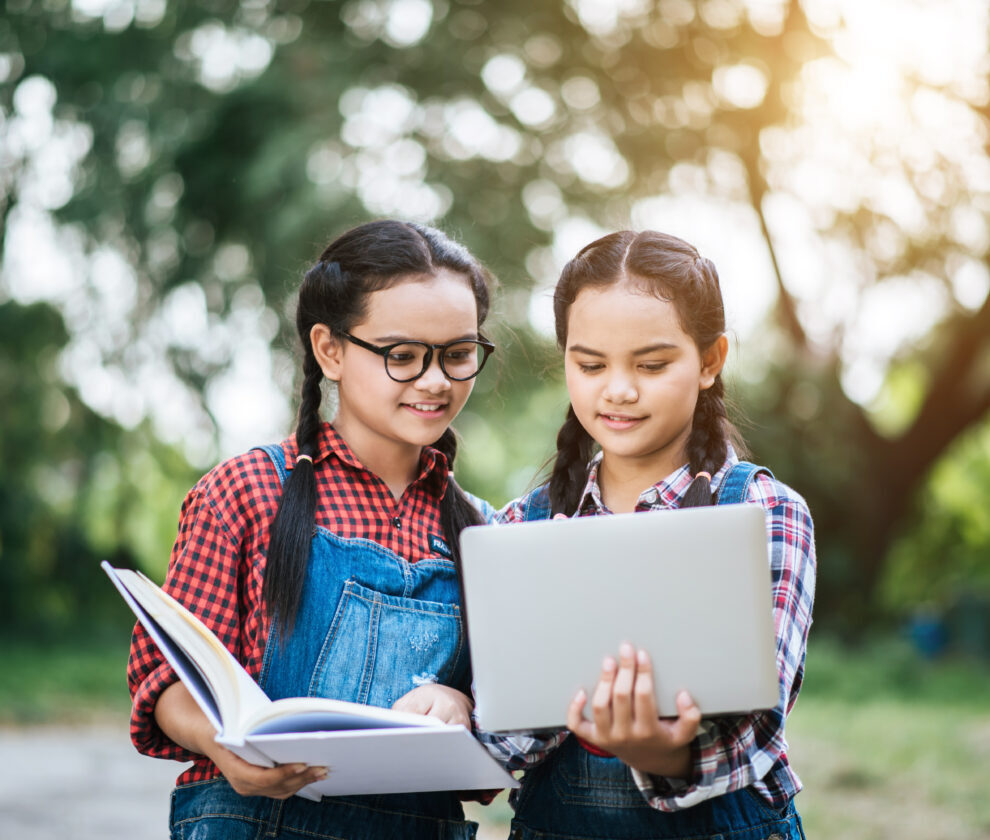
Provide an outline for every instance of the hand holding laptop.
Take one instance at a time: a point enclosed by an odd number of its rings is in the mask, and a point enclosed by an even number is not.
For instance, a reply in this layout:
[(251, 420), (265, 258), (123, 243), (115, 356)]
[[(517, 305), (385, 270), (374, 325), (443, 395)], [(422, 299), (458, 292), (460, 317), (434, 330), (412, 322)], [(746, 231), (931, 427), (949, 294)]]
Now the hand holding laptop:
[(674, 718), (661, 718), (656, 704), (652, 665), (648, 654), (642, 649), (637, 651), (626, 641), (620, 646), (618, 663), (612, 656), (606, 656), (599, 681), (591, 696), (591, 721), (585, 717), (584, 710), (588, 699), (584, 689), (579, 690), (568, 708), (567, 727), (579, 737), (597, 747), (618, 757), (627, 764), (643, 772), (670, 777), (685, 777), (690, 771), (690, 751), (688, 746), (695, 736), (701, 719), (701, 711), (686, 691), (679, 692), (676, 698), (678, 716)]
[[(724, 505), (713, 507), (467, 528), (461, 534), (466, 614), (480, 726), (491, 732), (546, 730), (566, 726), (568, 705), (582, 687), (593, 703), (604, 657), (613, 656), (624, 639), (648, 652), (653, 663), (651, 676), (658, 715), (671, 716), (679, 714), (678, 695), (686, 689), (703, 715), (722, 715), (775, 706), (779, 696), (765, 512), (757, 505)], [(519, 607), (538, 599), (539, 609)], [(585, 709), (586, 718), (594, 723), (594, 711)], [(619, 693), (626, 695), (624, 676)]]

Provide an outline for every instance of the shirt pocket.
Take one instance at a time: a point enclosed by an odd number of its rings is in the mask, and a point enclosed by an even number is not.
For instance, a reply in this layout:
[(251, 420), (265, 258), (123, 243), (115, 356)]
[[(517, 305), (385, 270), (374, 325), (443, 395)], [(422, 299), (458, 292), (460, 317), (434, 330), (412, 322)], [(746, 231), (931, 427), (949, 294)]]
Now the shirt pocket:
[(325, 638), (310, 681), (309, 694), (382, 707), (390, 707), (398, 698), (420, 685), (434, 683), (459, 686), (466, 670), (460, 611), (458, 605), (418, 600), (384, 594), (348, 579)]

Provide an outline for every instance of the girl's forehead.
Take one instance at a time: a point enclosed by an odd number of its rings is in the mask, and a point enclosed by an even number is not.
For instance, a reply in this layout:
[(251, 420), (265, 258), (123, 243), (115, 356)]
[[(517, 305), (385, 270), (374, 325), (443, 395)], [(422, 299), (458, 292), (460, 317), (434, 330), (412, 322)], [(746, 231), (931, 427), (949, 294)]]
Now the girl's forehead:
[[(673, 303), (660, 298), (641, 285), (624, 282), (605, 287), (588, 287), (577, 295), (568, 312), (568, 344), (583, 343), (590, 337), (615, 345), (628, 343), (640, 346), (644, 337), (680, 342), (689, 339), (681, 326), (677, 310)], [(579, 343), (577, 335), (584, 336)]]
[(441, 325), (472, 328), (476, 327), (478, 310), (477, 301), (468, 279), (460, 274), (445, 269), (432, 276), (414, 275), (399, 280), (386, 288), (370, 293), (367, 300), (365, 317), (361, 323), (371, 326), (375, 329), (408, 334), (415, 328), (420, 331)]

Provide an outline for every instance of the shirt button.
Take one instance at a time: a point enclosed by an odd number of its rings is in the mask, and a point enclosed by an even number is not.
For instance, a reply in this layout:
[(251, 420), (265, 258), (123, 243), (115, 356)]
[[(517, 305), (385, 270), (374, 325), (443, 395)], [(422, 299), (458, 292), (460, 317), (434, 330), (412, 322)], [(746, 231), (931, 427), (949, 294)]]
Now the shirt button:
[(392, 523), (396, 529), (401, 529), (402, 525), (401, 518), (397, 516), (392, 518)]

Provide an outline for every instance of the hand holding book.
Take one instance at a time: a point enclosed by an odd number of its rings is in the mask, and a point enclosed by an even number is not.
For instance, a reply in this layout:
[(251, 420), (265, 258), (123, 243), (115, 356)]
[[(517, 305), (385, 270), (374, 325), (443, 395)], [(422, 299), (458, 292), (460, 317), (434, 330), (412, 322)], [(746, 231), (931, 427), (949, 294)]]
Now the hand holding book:
[[(160, 698), (155, 712), (168, 718), (163, 729), (176, 734), (181, 745), (210, 757), (229, 780), (272, 796), (275, 789), (283, 799), (293, 793), (316, 800), (325, 795), (488, 789), (519, 786), (517, 782), (492, 759), (466, 726), (437, 718), (437, 713), (454, 720), (460, 711), (444, 686), (424, 686), (406, 695), (408, 710), (380, 708), (320, 697), (285, 698), (272, 702), (216, 636), (195, 616), (141, 573), (101, 564), (182, 681), (183, 689), (171, 688)], [(325, 778), (315, 779), (322, 767), (328, 768)], [(416, 713), (426, 703), (431, 715)], [(257, 772), (260, 768), (276, 768), (276, 773)]]

